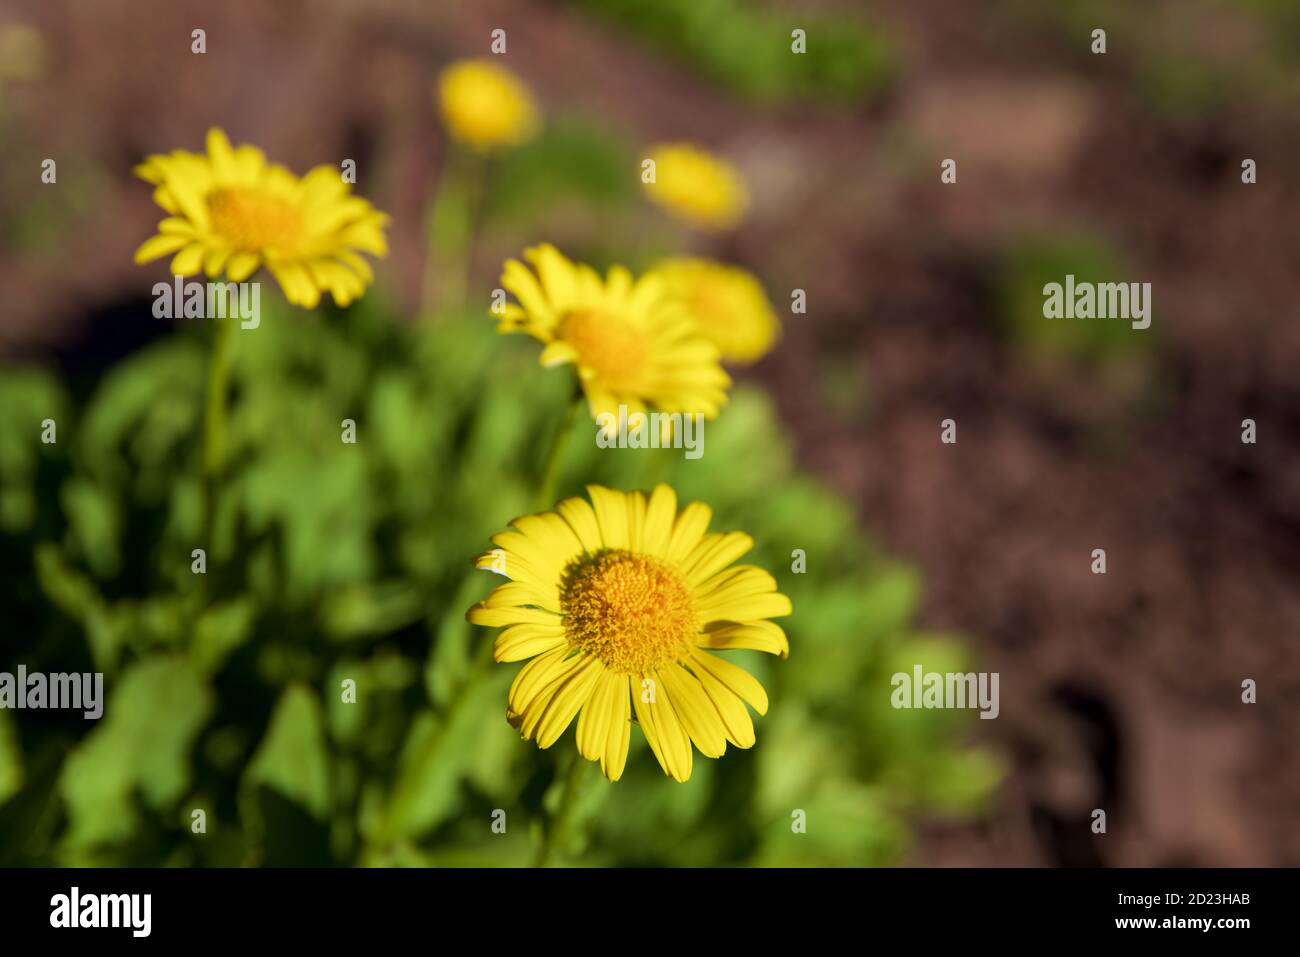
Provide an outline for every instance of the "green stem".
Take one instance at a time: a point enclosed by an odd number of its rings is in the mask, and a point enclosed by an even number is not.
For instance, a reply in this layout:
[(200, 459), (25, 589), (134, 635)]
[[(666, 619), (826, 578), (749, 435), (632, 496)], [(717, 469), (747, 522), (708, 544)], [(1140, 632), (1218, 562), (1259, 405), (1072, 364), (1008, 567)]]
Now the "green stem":
[(542, 477), (534, 503), (534, 511), (540, 511), (553, 504), (555, 489), (563, 456), (573, 429), (573, 424), (583, 401), (583, 395), (580, 385), (575, 385), (575, 393), (569, 404), (558, 431), (554, 434), (542, 473)]
[(422, 749), (399, 778), (387, 808), (378, 842), (381, 846), (390, 844), (398, 838), (420, 789), (439, 757), (439, 753), (448, 731), (457, 721), (479, 684), (488, 675), (493, 658), (491, 652), (492, 642), (482, 642), (470, 669), (443, 713), (441, 723), (429, 736)]
[(217, 484), (225, 463), (225, 440), (228, 396), (231, 371), (231, 360), (234, 320), (227, 319), (217, 322), (210, 359), (206, 399), (203, 453), (204, 513), (205, 548), (211, 553), (215, 517)]
[(572, 826), (578, 802), (577, 798), (588, 763), (575, 749), (566, 777), (559, 806), (544, 830), (543, 838), (533, 865), (538, 868), (547, 867), (557, 848), (561, 846)]
[(465, 310), (475, 235), (486, 178), (486, 161), (480, 156), (467, 153), (453, 146), (446, 159), (436, 197), (431, 201), (426, 218), (426, 252), (421, 294), (421, 316), (427, 318), (437, 314), (458, 315)]
[[(430, 734), (421, 751), (400, 776), (387, 807), (377, 839), (378, 846), (386, 847), (398, 839), (420, 787), (437, 761), (447, 730), (453, 726), (475, 690), (490, 672), (493, 659), (491, 641), (483, 641), (468, 673), (446, 708), (439, 726)], [(553, 438), (538, 497), (539, 501), (548, 502), (555, 483), (564, 448), (582, 398), (581, 388), (577, 388), (561, 426)]]

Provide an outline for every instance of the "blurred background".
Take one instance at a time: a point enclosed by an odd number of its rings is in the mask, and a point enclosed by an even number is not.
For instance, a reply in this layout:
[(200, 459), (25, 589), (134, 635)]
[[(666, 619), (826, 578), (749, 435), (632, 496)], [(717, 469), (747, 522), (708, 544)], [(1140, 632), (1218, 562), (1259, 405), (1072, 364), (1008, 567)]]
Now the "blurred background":
[[(63, 713), (0, 713), (0, 862), (24, 864), (526, 864), (556, 789), (556, 756), (520, 742), (502, 718), (511, 665), (475, 683), (474, 648), (491, 636), (464, 623), (463, 610), (491, 587), (468, 561), (527, 501), (567, 383), (537, 367), (533, 343), (496, 338), (486, 311), (503, 259), (540, 240), (604, 267), (688, 251), (740, 264), (762, 279), (785, 328), (779, 345), (740, 380), (698, 464), (662, 455), (653, 475), (715, 505), (718, 527), (747, 529), (795, 606), (788, 662), (752, 662), (774, 701), (753, 750), (699, 762), (689, 785), (673, 785), (635, 743), (626, 781), (589, 790), (564, 860), (591, 864), (1300, 865), (1300, 656), (1300, 329), (1289, 317), (1297, 291), (1300, 7), (1286, 0), (1152, 2), (605, 0), (102, 2), (0, 2), (0, 591), (5, 605), (0, 670), (105, 670), (110, 704), (98, 725)], [(291, 311), (265, 282), (262, 329), (240, 340), (231, 424), (233, 464), (202, 604), (188, 565), (198, 523), (196, 462), (208, 329), (151, 317), (151, 287), (167, 270), (131, 261), (162, 215), (130, 169), (151, 152), (200, 148), (213, 124), (296, 171), (356, 159), (358, 192), (393, 217), (376, 284), (351, 310)], [(449, 148), (432, 99), (437, 73), (455, 58), (487, 55), (493, 29), (507, 31), (506, 65), (535, 92), (545, 123), (537, 139), (492, 161), (470, 262), (467, 315), (418, 323), (425, 222)], [(695, 141), (736, 164), (752, 195), (746, 220), (723, 234), (697, 235), (645, 203), (637, 175), (650, 143)], [(916, 664), (1001, 673), (1000, 718), (889, 709), (889, 674)], [(1153, 283), (1153, 326), (1042, 320), (1042, 285), (1065, 276)], [(562, 492), (594, 479), (630, 488), (651, 481), (637, 453), (601, 455), (581, 441), (565, 465)], [(361, 422), (363, 456), (337, 442), (340, 418)], [(340, 706), (333, 688), (357, 679), (359, 704)], [(35, 442), (45, 417), (60, 422), (56, 447)], [(43, 159), (57, 158), (58, 186), (39, 183)], [(789, 314), (792, 289), (807, 291), (807, 315)], [(487, 830), (497, 807), (512, 821), (506, 836)], [(1090, 833), (1092, 808), (1107, 809), (1107, 834)], [(957, 444), (939, 443), (942, 419), (957, 420)], [(808, 834), (789, 833), (794, 808), (808, 812)], [(790, 54), (792, 29), (806, 30), (808, 54)], [(789, 572), (793, 548), (808, 552), (807, 574)], [(1108, 574), (1091, 574), (1093, 548), (1106, 549)], [(944, 159), (957, 159), (957, 184), (939, 183)], [(1242, 444), (1242, 419), (1257, 422), (1258, 443)], [(1107, 30), (1107, 53), (1090, 53), (1095, 28)], [(1258, 682), (1258, 704), (1241, 703), (1246, 678)]]

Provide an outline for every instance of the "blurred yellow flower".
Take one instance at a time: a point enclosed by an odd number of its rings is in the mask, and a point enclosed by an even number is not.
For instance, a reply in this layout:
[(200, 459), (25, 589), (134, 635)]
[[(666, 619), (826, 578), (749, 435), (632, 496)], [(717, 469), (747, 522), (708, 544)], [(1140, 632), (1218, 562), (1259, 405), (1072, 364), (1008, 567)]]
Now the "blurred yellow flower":
[(48, 57), (45, 40), (40, 32), (25, 23), (14, 22), (0, 24), (0, 81), (25, 81), (39, 78), (44, 74)]
[(573, 363), (594, 419), (607, 413), (617, 420), (621, 404), (629, 414), (644, 412), (648, 405), (667, 413), (680, 412), (714, 418), (726, 401), (731, 379), (719, 364), (718, 348), (699, 336), (682, 302), (670, 296), (663, 279), (647, 276), (638, 280), (625, 268), (615, 265), (604, 280), (589, 265), (572, 263), (550, 244), (526, 249), (524, 257), (536, 271), (513, 259), (506, 262), (500, 282), (519, 300), (497, 312), (501, 333), (525, 332), (544, 344), (539, 360), (544, 367)]
[(529, 89), (510, 71), (487, 59), (456, 61), (443, 71), (438, 81), (438, 97), (444, 122), (453, 137), (480, 152), (488, 152), (498, 148), (520, 145), (534, 136), (540, 124), (537, 109)]
[(364, 199), (353, 195), (338, 168), (322, 164), (300, 179), (279, 164), (269, 164), (261, 150), (245, 144), (233, 149), (224, 132), (215, 128), (208, 131), (205, 155), (175, 149), (170, 154), (149, 156), (134, 172), (155, 186), (154, 201), (172, 215), (158, 223), (159, 232), (136, 249), (135, 262), (144, 263), (172, 253), (171, 273), (184, 276), (203, 270), (210, 279), (225, 274), (230, 281), (242, 282), (263, 265), (272, 273), (290, 302), (312, 309), (326, 290), (341, 307), (359, 297), (374, 277), (370, 265), (356, 251), (382, 256), (388, 254), (384, 228), (389, 218)]
[(654, 161), (654, 181), (644, 184), (650, 198), (663, 208), (693, 226), (706, 229), (727, 229), (738, 223), (748, 205), (748, 197), (744, 182), (738, 171), (728, 162), (688, 143), (656, 145), (647, 157)]
[(665, 773), (682, 782), (691, 777), (693, 746), (707, 757), (721, 757), (728, 743), (748, 749), (756, 740), (746, 702), (763, 715), (769, 703), (762, 685), (744, 669), (710, 652), (714, 650), (751, 649), (787, 657), (789, 644), (782, 628), (767, 619), (789, 615), (794, 609), (770, 573), (756, 566), (733, 564), (754, 545), (747, 533), (707, 533), (712, 510), (697, 501), (678, 513), (675, 490), (662, 483), (650, 494), (589, 486), (590, 501), (579, 496), (559, 502), (551, 512), (522, 517), (490, 540), (497, 548), (476, 558), (476, 567), (493, 570), (510, 578), (466, 614), (472, 624), (504, 628), (492, 646), (498, 663), (532, 659), (518, 674), (509, 690), (507, 719), (525, 737), (548, 749), (577, 717), (576, 744), (583, 759), (600, 761), (605, 777), (616, 782), (625, 770), (633, 714)]
[(760, 282), (749, 272), (741, 268), (703, 259), (681, 257), (667, 260), (655, 266), (650, 275), (662, 277), (673, 295), (684, 301), (701, 334), (718, 347), (723, 359), (739, 363), (752, 363), (765, 355), (778, 337), (780, 329), (778, 320)]

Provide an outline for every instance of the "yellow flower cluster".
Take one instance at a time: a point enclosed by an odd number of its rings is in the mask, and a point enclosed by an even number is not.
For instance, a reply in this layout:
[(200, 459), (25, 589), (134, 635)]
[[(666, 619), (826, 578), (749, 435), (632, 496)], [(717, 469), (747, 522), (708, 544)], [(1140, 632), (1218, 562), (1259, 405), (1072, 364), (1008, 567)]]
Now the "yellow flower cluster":
[[(754, 544), (747, 534), (710, 532), (711, 510), (697, 501), (680, 509), (672, 488), (623, 492), (592, 485), (588, 496), (563, 499), (553, 510), (521, 517), (492, 539), (495, 549), (477, 561), (510, 579), (467, 613), (471, 623), (502, 629), (493, 647), (498, 662), (527, 661), (509, 691), (507, 718), (526, 737), (548, 748), (576, 721), (577, 750), (616, 781), (624, 771), (635, 720), (666, 774), (681, 782), (690, 778), (694, 751), (711, 758), (755, 743), (749, 707), (763, 715), (768, 698), (756, 678), (714, 652), (748, 648), (786, 657), (786, 633), (770, 619), (792, 614), (791, 604), (767, 570), (736, 563)], [(751, 363), (762, 357), (779, 337), (779, 324), (758, 279), (740, 268), (698, 258), (669, 258), (639, 277), (620, 265), (602, 274), (543, 243), (504, 263), (501, 284), (515, 299), (496, 310), (500, 333), (523, 332), (540, 342), (542, 366), (571, 366), (593, 418), (653, 410), (715, 418), (727, 403), (731, 379), (721, 362)], [(168, 215), (134, 256), (140, 264), (170, 255), (172, 273), (242, 281), (265, 266), (293, 304), (311, 308), (328, 292), (339, 306), (356, 300), (374, 279), (363, 253), (386, 256), (386, 215), (355, 194), (339, 169), (321, 165), (300, 178), (250, 145), (232, 146), (223, 130), (213, 128), (202, 154), (180, 150), (148, 157), (135, 172), (155, 187), (154, 200)], [(477, 154), (489, 154), (524, 143), (537, 133), (540, 118), (530, 90), (512, 73), (487, 60), (465, 60), (450, 65), (437, 80), (437, 103), (450, 137)], [(645, 180), (649, 199), (696, 228), (725, 230), (737, 224), (749, 204), (744, 182), (732, 165), (692, 145), (674, 142), (651, 150), (654, 175)]]

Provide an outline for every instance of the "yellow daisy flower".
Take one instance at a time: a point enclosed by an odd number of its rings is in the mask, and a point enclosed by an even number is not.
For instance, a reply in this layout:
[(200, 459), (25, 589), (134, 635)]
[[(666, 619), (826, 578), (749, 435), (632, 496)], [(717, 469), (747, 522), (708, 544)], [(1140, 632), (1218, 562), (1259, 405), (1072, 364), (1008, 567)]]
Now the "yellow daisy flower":
[(544, 344), (539, 361), (547, 367), (573, 362), (594, 419), (606, 413), (617, 419), (620, 405), (626, 405), (629, 415), (645, 411), (647, 404), (663, 412), (699, 413), (713, 419), (726, 401), (731, 380), (719, 364), (717, 347), (700, 337), (683, 304), (669, 295), (664, 280), (648, 276), (637, 279), (624, 267), (614, 266), (604, 280), (589, 265), (573, 263), (549, 244), (527, 249), (523, 257), (535, 267), (535, 272), (517, 260), (507, 260), (500, 283), (519, 300), (498, 312), (500, 333), (525, 332)]
[(650, 199), (669, 212), (695, 227), (720, 230), (732, 227), (740, 220), (748, 205), (748, 195), (741, 175), (730, 163), (688, 143), (661, 144), (651, 150), (649, 156), (654, 162), (655, 175), (654, 182), (644, 184)]
[(558, 502), (554, 511), (519, 518), (491, 540), (497, 548), (476, 559), (476, 565), (511, 578), (467, 612), (470, 623), (503, 628), (492, 646), (497, 662), (528, 661), (509, 690), (507, 719), (528, 739), (548, 749), (577, 717), (576, 744), (583, 759), (600, 761), (605, 776), (616, 782), (625, 768), (633, 715), (665, 773), (682, 782), (691, 777), (693, 746), (707, 757), (721, 757), (728, 742), (743, 749), (753, 746), (756, 736), (746, 703), (764, 715), (769, 701), (761, 684), (742, 668), (712, 653), (716, 650), (752, 649), (787, 657), (788, 643), (782, 628), (767, 619), (792, 614), (792, 605), (767, 570), (733, 563), (754, 546), (748, 534), (707, 532), (712, 510), (697, 501), (678, 512), (675, 491), (661, 484), (651, 493), (624, 493), (592, 485), (589, 500), (577, 496)]
[(532, 138), (540, 125), (536, 106), (529, 90), (512, 72), (487, 59), (456, 61), (443, 71), (438, 82), (438, 97), (444, 122), (452, 136), (480, 152), (488, 152), (501, 147), (517, 146)]
[(760, 282), (747, 270), (709, 260), (683, 257), (666, 260), (655, 267), (651, 274), (662, 278), (671, 292), (685, 303), (701, 334), (718, 347), (723, 359), (739, 363), (752, 363), (765, 355), (778, 337), (780, 329), (778, 320)]
[(300, 179), (278, 164), (269, 164), (261, 150), (245, 144), (233, 149), (222, 129), (208, 131), (205, 155), (180, 150), (148, 157), (134, 172), (157, 187), (152, 198), (171, 215), (159, 223), (159, 232), (136, 249), (135, 262), (144, 263), (172, 253), (171, 273), (184, 276), (203, 270), (210, 279), (225, 274), (230, 281), (241, 282), (265, 264), (292, 303), (312, 309), (326, 290), (341, 307), (360, 296), (374, 277), (369, 263), (356, 253), (360, 251), (383, 257), (388, 253), (384, 230), (388, 217), (362, 198), (352, 195), (338, 168), (321, 164)]

